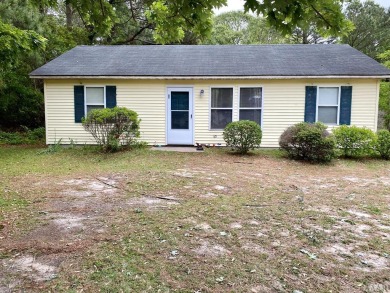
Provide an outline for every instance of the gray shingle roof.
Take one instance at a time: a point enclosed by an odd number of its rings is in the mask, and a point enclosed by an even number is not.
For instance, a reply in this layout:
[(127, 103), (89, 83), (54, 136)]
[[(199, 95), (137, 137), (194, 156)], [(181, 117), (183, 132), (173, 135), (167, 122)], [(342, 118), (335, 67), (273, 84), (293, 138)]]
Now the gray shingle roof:
[(193, 46), (178, 45), (170, 46), (78, 46), (43, 66), (30, 73), (31, 77), (79, 76), (170, 76), (174, 77), (183, 76), (295, 76), (390, 76), (390, 71), (366, 55), (347, 45), (239, 45), (213, 46), (209, 45)]

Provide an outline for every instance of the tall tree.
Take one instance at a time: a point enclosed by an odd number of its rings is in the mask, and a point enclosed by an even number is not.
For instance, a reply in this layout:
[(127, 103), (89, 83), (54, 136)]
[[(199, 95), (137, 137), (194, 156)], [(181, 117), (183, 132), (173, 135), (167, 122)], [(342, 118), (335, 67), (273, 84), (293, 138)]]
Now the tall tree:
[(270, 27), (264, 18), (251, 15), (242, 11), (231, 11), (213, 17), (213, 25), (211, 34), (209, 39), (204, 41), (204, 43), (217, 44), (260, 44), (283, 43), (287, 40), (278, 32), (273, 28)]
[(3, 0), (0, 4), (0, 127), (16, 127), (23, 125), (30, 127), (42, 126), (44, 121), (44, 114), (42, 85), (40, 81), (32, 80), (28, 77), (29, 72), (73, 47), (80, 42), (87, 42), (86, 34), (77, 29), (68, 30), (65, 26), (64, 19), (56, 13), (50, 13), (46, 10), (31, 6), (27, 0)]
[(342, 38), (342, 42), (346, 43), (373, 58), (378, 59), (378, 54), (382, 53), (390, 47), (390, 9), (386, 9), (370, 0), (361, 3), (359, 0), (353, 0), (347, 7), (345, 11), (346, 17), (353, 22), (355, 29)]
[[(386, 129), (390, 130), (390, 82), (388, 82), (382, 81), (380, 85), (379, 110), (383, 113), (383, 123), (382, 127), (386, 128)], [(382, 61), (383, 65), (390, 69), (390, 49), (389, 49), (384, 52), (378, 55), (378, 58)]]

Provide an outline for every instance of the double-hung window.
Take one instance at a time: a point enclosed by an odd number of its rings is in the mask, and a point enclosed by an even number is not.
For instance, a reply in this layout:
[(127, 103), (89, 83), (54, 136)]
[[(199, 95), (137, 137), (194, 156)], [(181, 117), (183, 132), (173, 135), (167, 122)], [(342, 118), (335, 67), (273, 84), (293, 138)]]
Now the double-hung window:
[(340, 88), (338, 87), (318, 87), (318, 101), (317, 106), (318, 104), (317, 115), (317, 121), (322, 122), (329, 125), (337, 125), (339, 122)]
[(261, 125), (262, 99), (262, 87), (241, 87), (240, 90), (240, 98), (239, 107), (240, 105), (239, 114), (239, 120), (248, 120), (253, 121)]
[(104, 86), (96, 87), (98, 86), (94, 87), (85, 87), (85, 115), (86, 115), (92, 110), (105, 108), (106, 104), (105, 92), (105, 88)]
[(228, 123), (232, 122), (233, 110), (233, 88), (211, 88), (211, 122), (210, 129), (224, 129)]

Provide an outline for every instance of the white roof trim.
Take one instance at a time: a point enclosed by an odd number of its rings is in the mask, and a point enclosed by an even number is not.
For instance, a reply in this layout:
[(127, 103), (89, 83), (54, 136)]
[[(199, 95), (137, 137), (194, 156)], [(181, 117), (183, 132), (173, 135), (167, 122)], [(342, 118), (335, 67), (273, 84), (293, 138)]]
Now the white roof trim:
[(335, 75), (323, 76), (41, 76), (37, 75), (37, 76), (32, 75), (30, 78), (39, 79), (118, 79), (141, 80), (153, 80), (151, 79), (160, 80), (238, 80), (247, 80), (270, 79), (277, 79), (281, 80), (286, 79), (385, 79), (390, 78), (390, 75), (368, 76), (339, 76)]

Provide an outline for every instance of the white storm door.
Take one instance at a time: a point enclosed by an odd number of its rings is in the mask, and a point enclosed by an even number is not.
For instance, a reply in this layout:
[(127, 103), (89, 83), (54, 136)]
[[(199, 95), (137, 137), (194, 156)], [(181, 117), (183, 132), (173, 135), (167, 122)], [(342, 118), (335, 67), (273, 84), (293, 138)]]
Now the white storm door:
[(167, 144), (193, 145), (193, 88), (175, 88), (171, 87), (173, 88), (168, 88), (167, 99)]

